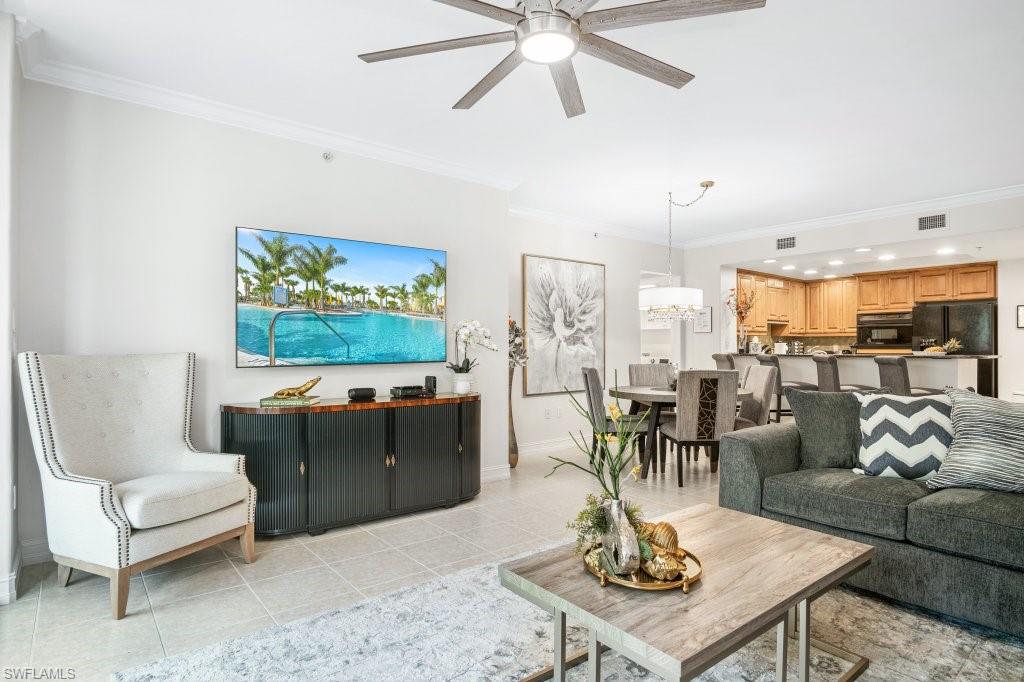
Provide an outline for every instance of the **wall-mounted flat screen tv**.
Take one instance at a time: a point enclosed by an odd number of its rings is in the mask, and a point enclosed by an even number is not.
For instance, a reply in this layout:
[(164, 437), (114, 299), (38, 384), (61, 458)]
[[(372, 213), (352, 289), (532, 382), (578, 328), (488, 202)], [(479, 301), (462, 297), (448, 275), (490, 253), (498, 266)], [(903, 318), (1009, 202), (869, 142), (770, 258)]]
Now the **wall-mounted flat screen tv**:
[(389, 363), (441, 362), (446, 360), (446, 251), (240, 227), (236, 229), (236, 367), (382, 364)]

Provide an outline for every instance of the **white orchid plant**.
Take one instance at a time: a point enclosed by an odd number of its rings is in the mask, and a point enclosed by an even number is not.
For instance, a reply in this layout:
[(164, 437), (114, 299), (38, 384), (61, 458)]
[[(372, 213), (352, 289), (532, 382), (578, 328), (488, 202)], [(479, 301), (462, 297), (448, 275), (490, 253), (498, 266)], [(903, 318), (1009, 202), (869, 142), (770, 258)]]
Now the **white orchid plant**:
[(469, 349), (475, 346), (491, 351), (499, 351), (498, 346), (493, 342), (491, 331), (476, 320), (467, 321), (459, 321), (456, 330), (456, 361), (447, 363), (447, 368), (456, 373), (468, 373), (478, 364), (478, 360), (469, 358)]

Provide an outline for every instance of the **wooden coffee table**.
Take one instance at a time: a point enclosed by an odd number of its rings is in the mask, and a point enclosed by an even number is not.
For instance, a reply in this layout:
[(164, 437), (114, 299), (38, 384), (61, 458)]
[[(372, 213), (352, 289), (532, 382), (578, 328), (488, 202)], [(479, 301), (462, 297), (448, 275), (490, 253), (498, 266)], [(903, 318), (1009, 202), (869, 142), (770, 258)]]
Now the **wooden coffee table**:
[[(793, 610), (798, 615), (799, 679), (808, 680), (811, 643), (810, 604), (868, 563), (876, 552), (871, 546), (723, 508), (702, 504), (660, 517), (677, 528), (681, 546), (696, 555), (703, 563), (704, 577), (685, 594), (680, 590), (645, 592), (614, 585), (603, 587), (585, 568), (571, 545), (557, 548), (499, 566), (501, 584), (554, 615), (554, 666), (526, 679), (564, 679), (566, 667), (590, 659), (590, 680), (600, 679), (600, 652), (608, 647), (669, 680), (690, 680), (773, 627), (777, 628), (777, 680), (786, 680), (786, 657), (790, 636), (795, 632)], [(565, 657), (566, 617), (589, 628), (590, 650)], [(842, 680), (856, 679), (867, 668), (868, 660), (816, 641), (813, 646), (854, 663)]]

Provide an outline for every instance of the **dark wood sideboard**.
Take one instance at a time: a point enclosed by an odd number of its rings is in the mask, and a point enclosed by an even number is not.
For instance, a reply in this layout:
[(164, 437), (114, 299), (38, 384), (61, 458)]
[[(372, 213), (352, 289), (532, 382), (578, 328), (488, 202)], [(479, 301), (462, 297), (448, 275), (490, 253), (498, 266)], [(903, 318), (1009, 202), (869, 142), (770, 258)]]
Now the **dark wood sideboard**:
[(310, 407), (261, 408), (256, 404), (229, 404), (221, 406), (221, 452), (245, 455), (247, 476), (257, 489), (255, 529), (257, 534), (272, 535), (305, 531), (315, 535), (331, 528), (432, 508), (453, 506), (477, 495), (480, 490), (480, 395), (440, 394), (434, 397), (399, 400), (382, 398), (372, 401), (324, 400)]

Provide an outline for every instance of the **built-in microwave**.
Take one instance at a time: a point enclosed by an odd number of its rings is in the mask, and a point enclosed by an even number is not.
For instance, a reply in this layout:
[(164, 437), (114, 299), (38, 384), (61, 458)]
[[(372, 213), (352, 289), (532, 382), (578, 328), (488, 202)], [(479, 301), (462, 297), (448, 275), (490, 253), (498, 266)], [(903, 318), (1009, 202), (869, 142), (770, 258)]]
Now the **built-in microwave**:
[(911, 313), (864, 313), (857, 316), (857, 347), (861, 348), (874, 346), (883, 347), (911, 347), (913, 335), (913, 318)]

